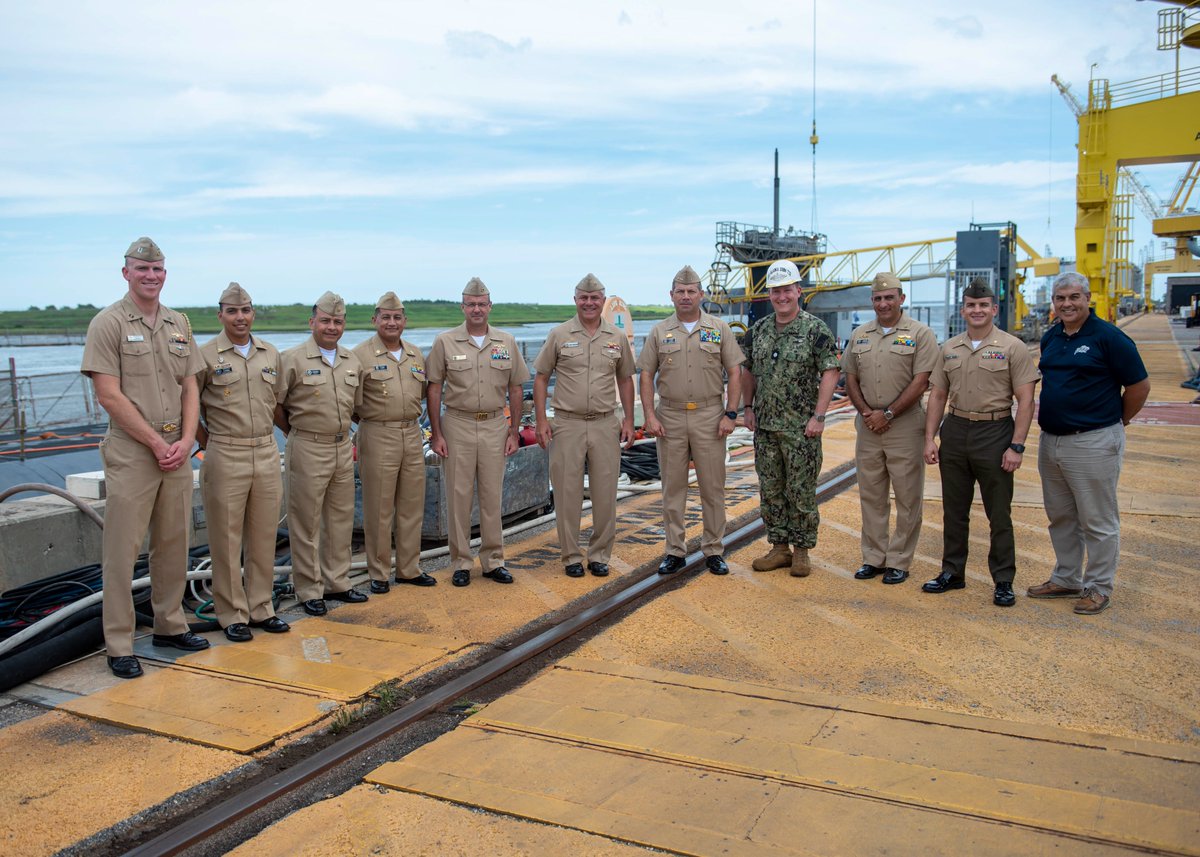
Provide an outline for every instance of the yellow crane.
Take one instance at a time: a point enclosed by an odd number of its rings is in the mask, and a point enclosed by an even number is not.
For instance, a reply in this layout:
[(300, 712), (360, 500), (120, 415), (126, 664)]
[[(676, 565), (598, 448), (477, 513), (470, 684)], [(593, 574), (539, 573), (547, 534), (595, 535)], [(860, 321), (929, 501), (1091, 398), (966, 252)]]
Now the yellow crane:
[(1117, 300), (1128, 282), (1131, 210), (1135, 195), (1122, 185), (1120, 168), (1146, 164), (1188, 163), (1193, 166), (1177, 186), (1172, 206), (1178, 205), (1180, 213), (1152, 220), (1154, 234), (1175, 240), (1174, 257), (1146, 265), (1146, 274), (1200, 270), (1189, 246), (1200, 233), (1200, 216), (1181, 213), (1195, 182), (1195, 165), (1200, 159), (1200, 66), (1180, 69), (1180, 52), (1182, 47), (1200, 47), (1200, 5), (1192, 0), (1159, 11), (1158, 49), (1175, 51), (1175, 71), (1117, 84), (1101, 78), (1091, 78), (1085, 106), (1056, 74), (1051, 79), (1078, 118), (1078, 147), (1076, 242), (1076, 269), (1089, 279), (1096, 313), (1102, 318), (1115, 320)]

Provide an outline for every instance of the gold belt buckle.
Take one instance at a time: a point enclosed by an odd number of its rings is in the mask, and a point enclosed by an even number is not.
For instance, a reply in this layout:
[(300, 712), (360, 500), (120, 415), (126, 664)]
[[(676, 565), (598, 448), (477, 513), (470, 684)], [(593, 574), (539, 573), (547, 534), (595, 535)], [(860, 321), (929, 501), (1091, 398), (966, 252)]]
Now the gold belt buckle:
[(475, 412), (475, 418), (477, 421), (481, 421), (491, 418), (491, 412)]
[(697, 403), (693, 402), (687, 402), (685, 408), (688, 410), (694, 410), (698, 407)]
[(179, 425), (173, 422), (169, 422), (163, 424), (161, 431), (164, 433), (168, 433), (176, 431), (179, 429)]

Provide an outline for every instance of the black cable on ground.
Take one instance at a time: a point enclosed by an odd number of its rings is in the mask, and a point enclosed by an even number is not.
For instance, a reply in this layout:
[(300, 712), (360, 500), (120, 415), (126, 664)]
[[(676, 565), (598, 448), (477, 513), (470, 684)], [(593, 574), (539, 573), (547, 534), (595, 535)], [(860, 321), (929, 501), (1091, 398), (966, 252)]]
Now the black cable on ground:
[(10, 654), (0, 661), (0, 693), (20, 684), (38, 677), (56, 667), (94, 651), (103, 644), (103, 623), (101, 618), (94, 617), (83, 623), (72, 627), (51, 639), (34, 647)]

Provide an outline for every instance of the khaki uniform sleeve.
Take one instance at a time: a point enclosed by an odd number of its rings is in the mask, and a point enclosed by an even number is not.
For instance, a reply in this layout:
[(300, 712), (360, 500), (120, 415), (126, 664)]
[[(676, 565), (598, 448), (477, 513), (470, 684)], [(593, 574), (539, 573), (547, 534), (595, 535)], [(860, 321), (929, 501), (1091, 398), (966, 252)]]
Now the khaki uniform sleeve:
[(622, 333), (619, 336), (620, 348), (621, 353), (616, 366), (616, 377), (619, 379), (627, 378), (635, 374), (636, 369), (636, 365), (631, 345), (627, 336)]
[(936, 357), (930, 380), (930, 384), (942, 390), (948, 391), (949, 384), (945, 367), (945, 360), (941, 347), (935, 352)]
[(90, 323), (86, 337), (81, 369), (84, 374), (98, 373), (120, 378), (120, 325), (113, 313), (102, 310)]
[(1027, 347), (1022, 343), (1018, 342), (1016, 346), (1011, 350), (1010, 374), (1012, 386), (1014, 390), (1018, 387), (1031, 382), (1036, 382), (1040, 380), (1040, 373)]
[(426, 378), (429, 383), (440, 385), (444, 381), (446, 372), (445, 349), (443, 338), (439, 336), (435, 340), (426, 362)]
[(916, 337), (917, 348), (913, 364), (914, 375), (928, 372), (932, 373), (941, 360), (940, 349), (936, 337), (930, 328), (924, 326), (918, 330)]
[(726, 322), (718, 319), (718, 325), (722, 338), (722, 364), (727, 371), (733, 371), (745, 361), (745, 356), (737, 342), (732, 329)]
[(551, 331), (535, 359), (533, 368), (536, 373), (548, 376), (552, 374), (556, 366), (561, 337), (559, 327)]
[(514, 340), (513, 345), (513, 364), (509, 381), (510, 386), (520, 385), (531, 379), (530, 374), (522, 354), (518, 343)]
[(643, 372), (647, 372), (651, 375), (656, 374), (658, 367), (658, 344), (657, 327), (654, 327), (648, 335), (639, 357), (638, 362)]

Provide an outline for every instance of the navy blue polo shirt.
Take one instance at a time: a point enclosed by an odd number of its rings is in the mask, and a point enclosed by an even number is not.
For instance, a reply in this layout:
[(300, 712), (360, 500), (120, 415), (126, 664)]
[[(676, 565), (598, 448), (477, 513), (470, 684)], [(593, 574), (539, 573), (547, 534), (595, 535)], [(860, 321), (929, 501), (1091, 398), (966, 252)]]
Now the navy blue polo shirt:
[(1039, 368), (1042, 374), (1042, 390), (1039, 402), (1038, 423), (1044, 432), (1060, 435), (1103, 428), (1122, 422), (1122, 389), (1146, 379), (1148, 374), (1132, 339), (1117, 327), (1090, 312), (1082, 327), (1072, 335), (1066, 335), (1061, 321), (1052, 326), (1042, 338)]

